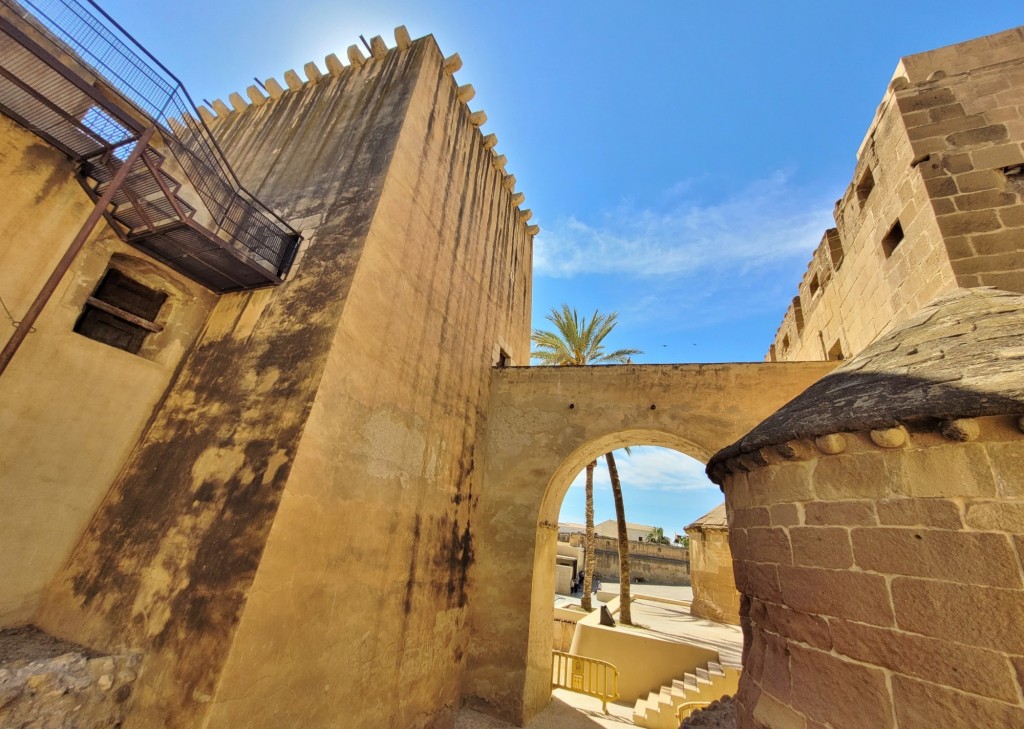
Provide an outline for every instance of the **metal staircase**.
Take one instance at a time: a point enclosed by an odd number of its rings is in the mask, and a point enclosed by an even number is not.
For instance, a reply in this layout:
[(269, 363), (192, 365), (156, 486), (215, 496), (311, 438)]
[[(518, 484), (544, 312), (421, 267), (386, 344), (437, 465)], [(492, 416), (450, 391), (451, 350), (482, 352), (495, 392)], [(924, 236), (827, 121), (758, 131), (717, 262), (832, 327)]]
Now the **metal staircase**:
[(76, 165), (78, 179), (120, 238), (218, 293), (279, 284), (294, 259), (299, 236), (292, 228), (243, 188), (181, 83), (91, 0), (0, 0), (0, 111), (65, 153)]

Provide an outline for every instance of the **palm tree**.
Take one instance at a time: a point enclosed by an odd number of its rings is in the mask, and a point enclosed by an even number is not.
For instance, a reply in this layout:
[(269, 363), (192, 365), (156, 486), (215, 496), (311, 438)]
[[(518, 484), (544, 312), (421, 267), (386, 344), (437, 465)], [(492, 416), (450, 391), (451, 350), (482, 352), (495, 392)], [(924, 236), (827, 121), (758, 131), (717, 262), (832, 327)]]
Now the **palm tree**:
[(585, 317), (580, 320), (575, 309), (563, 304), (561, 310), (553, 309), (545, 318), (557, 327), (555, 332), (535, 329), (531, 338), (536, 347), (530, 356), (544, 365), (579, 366), (608, 363), (631, 363), (631, 356), (642, 352), (636, 349), (621, 349), (608, 353), (604, 352), (603, 341), (617, 324), (617, 312), (602, 316), (596, 309), (589, 323)]
[(662, 527), (653, 527), (650, 532), (646, 535), (645, 539), (648, 543), (665, 544), (670, 544), (670, 540), (664, 535), (664, 531)]
[[(567, 366), (582, 366), (605, 363), (629, 363), (633, 355), (643, 353), (636, 349), (621, 349), (610, 352), (604, 352), (603, 341), (617, 324), (617, 312), (602, 316), (596, 309), (590, 320), (579, 317), (575, 309), (563, 303), (561, 310), (553, 309), (545, 318), (555, 326), (556, 331), (534, 330), (531, 339), (536, 346), (530, 356), (544, 365)], [(610, 452), (605, 455), (609, 470), (618, 523), (620, 567), (620, 621), (630, 625), (628, 543), (621, 487), (614, 458)], [(591, 609), (590, 592), (592, 584), (595, 559), (593, 496), (593, 472), (597, 462), (591, 462), (587, 467), (586, 494), (586, 523), (584, 577), (584, 594), (580, 604), (587, 610)]]
[(620, 601), (619, 622), (632, 626), (631, 613), (629, 551), (629, 542), (620, 481), (615, 460), (611, 450), (605, 456), (610, 478), (617, 519), (618, 544), (620, 568), (619, 573)]
[(583, 593), (581, 601), (581, 606), (588, 611), (592, 610), (591, 595), (593, 580), (593, 575), (596, 562), (593, 493), (593, 480), (596, 461), (591, 461), (586, 467), (585, 495), (586, 493), (585, 516), (586, 524), (584, 566), (584, 576)]

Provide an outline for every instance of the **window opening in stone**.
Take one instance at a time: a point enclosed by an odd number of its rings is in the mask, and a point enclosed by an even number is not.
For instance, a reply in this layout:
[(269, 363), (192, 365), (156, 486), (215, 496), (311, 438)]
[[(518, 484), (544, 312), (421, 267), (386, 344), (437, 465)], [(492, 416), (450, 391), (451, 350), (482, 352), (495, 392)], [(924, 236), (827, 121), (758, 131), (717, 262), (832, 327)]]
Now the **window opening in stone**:
[(86, 304), (74, 327), (75, 332), (108, 345), (136, 354), (140, 351), (146, 336), (151, 333), (162, 331), (163, 327), (154, 323), (168, 295), (149, 288), (114, 269), (109, 269), (92, 296), (88, 297)]
[(782, 348), (784, 352), (788, 350), (790, 345), (790, 340), (788, 334), (783, 337), (782, 344)]
[(904, 233), (900, 221), (897, 219), (886, 235), (882, 238), (882, 246), (886, 258), (890, 257), (894, 251), (904, 239)]
[(843, 351), (840, 340), (836, 340), (830, 348), (828, 352), (828, 360), (833, 361), (840, 361), (844, 360), (846, 356)]
[(862, 207), (866, 202), (874, 186), (874, 179), (870, 168), (866, 168), (856, 186), (856, 193), (859, 205)]
[(498, 358), (496, 364), (497, 367), (502, 368), (507, 367), (511, 365), (511, 359), (507, 353), (502, 349), (500, 349)]
[(814, 274), (810, 282), (809, 286), (809, 290), (812, 297), (816, 295), (820, 289), (820, 284), (819, 279), (817, 274)]
[(831, 262), (834, 270), (838, 271), (841, 267), (844, 257), (844, 252), (841, 239), (837, 229), (833, 228), (825, 232)]

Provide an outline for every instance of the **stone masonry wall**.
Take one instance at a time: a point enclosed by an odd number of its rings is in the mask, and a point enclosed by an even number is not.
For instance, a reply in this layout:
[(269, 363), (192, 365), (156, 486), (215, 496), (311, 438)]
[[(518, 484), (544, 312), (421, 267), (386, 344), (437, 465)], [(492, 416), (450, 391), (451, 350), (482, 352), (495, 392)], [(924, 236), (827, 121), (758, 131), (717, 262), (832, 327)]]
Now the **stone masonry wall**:
[(743, 605), (745, 640), (744, 672), (739, 695), (739, 727), (841, 726), (845, 729), (924, 729), (937, 726), (1024, 726), (1024, 697), (1019, 679), (1024, 666), (1024, 638), (1015, 627), (1024, 624), (1024, 487), (1024, 419), (1004, 416), (952, 422), (941, 433), (930, 430), (907, 432), (903, 427), (819, 437), (813, 444), (797, 440), (780, 447), (779, 454), (762, 450), (769, 464), (746, 471), (738, 464), (724, 483), (732, 521), (730, 538)]
[[(678, 546), (634, 541), (628, 543), (630, 558), (630, 574), (634, 582), (643, 582), (670, 585), (689, 585), (690, 555), (689, 550)], [(605, 581), (614, 582), (619, 580), (619, 562), (618, 539), (595, 536), (595, 576)], [(581, 534), (572, 534), (569, 541), (573, 546), (584, 547), (585, 536)]]
[(0, 631), (0, 726), (12, 729), (102, 729), (120, 726), (124, 719), (126, 701), (132, 694), (139, 667), (139, 655), (96, 655), (80, 646), (55, 639), (29, 626)]
[(690, 578), (693, 586), (692, 615), (738, 625), (740, 595), (737, 590), (733, 570), (733, 560), (729, 545), (728, 529), (719, 528), (699, 527), (687, 529), (692, 557)]
[(894, 325), (910, 316), (936, 295), (956, 287), (989, 286), (1024, 292), (1024, 117), (1024, 29), (1016, 29), (903, 59), (860, 149), (852, 181), (835, 208), (836, 228), (827, 231), (812, 259), (765, 359), (772, 360), (847, 359)]

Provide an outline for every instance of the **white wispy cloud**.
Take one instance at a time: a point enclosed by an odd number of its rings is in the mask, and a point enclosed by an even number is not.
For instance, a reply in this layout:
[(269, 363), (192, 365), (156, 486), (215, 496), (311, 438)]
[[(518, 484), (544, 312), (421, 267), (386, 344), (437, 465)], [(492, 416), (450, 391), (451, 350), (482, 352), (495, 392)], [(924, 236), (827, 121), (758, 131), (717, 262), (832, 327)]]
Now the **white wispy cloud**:
[(729, 269), (741, 272), (776, 261), (805, 256), (817, 245), (825, 229), (832, 224), (831, 203), (818, 194), (794, 189), (789, 172), (779, 171), (765, 179), (755, 181), (735, 195), (714, 204), (702, 204), (686, 198), (687, 185), (678, 183), (667, 197), (676, 199), (661, 211), (628, 203), (602, 215), (600, 221), (585, 221), (572, 216), (551, 226), (537, 237), (534, 262), (536, 275), (565, 278), (581, 274), (614, 274), (622, 276), (657, 277), (685, 274), (695, 275), (712, 270)]
[[(616, 451), (615, 458), (623, 488), (674, 493), (684, 493), (708, 489), (717, 491), (718, 487), (708, 480), (702, 463), (679, 452), (667, 448), (638, 446), (631, 449), (632, 454), (628, 456), (622, 451)], [(610, 481), (604, 459), (599, 459), (594, 478), (595, 490), (610, 490)], [(571, 488), (585, 488), (585, 472), (581, 472), (573, 482)]]

